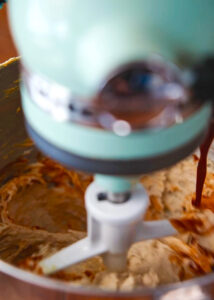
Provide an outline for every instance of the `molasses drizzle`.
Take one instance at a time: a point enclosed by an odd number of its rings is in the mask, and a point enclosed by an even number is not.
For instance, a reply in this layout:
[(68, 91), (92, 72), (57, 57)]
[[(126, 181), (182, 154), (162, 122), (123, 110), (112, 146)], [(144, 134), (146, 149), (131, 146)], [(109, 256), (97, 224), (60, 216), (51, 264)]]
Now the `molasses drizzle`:
[(210, 147), (214, 138), (214, 120), (212, 120), (210, 124), (207, 136), (206, 136), (205, 140), (200, 147), (200, 158), (198, 164), (197, 170), (196, 187), (196, 197), (192, 202), (194, 206), (199, 207), (200, 207), (201, 203), (203, 188), (205, 182), (207, 171), (207, 158)]

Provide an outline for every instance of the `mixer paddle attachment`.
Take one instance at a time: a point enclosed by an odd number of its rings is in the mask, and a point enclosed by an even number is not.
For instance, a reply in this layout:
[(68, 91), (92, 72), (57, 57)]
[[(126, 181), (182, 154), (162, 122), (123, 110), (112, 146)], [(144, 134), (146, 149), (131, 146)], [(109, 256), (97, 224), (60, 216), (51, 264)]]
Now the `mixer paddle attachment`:
[(103, 188), (96, 179), (87, 189), (85, 199), (88, 218), (88, 236), (74, 244), (65, 248), (48, 258), (42, 260), (39, 264), (44, 274), (50, 274), (58, 271), (97, 255), (102, 255), (107, 268), (113, 271), (123, 271), (126, 267), (126, 255), (129, 248), (132, 243), (143, 240), (163, 237), (176, 234), (176, 230), (174, 229), (169, 221), (165, 220), (147, 222), (141, 220), (145, 214), (149, 204), (149, 200), (145, 190), (142, 185), (138, 184), (131, 188), (131, 192), (120, 193), (115, 197), (116, 201), (111, 197), (110, 202), (103, 192)]

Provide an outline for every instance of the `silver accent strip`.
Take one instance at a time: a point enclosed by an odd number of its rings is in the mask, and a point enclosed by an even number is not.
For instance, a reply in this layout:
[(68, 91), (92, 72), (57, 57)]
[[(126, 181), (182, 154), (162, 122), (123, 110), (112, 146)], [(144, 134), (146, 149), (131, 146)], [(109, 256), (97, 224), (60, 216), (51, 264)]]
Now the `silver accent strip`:
[(30, 72), (23, 68), (22, 69), (22, 77), (24, 85), (26, 86), (32, 100), (43, 110), (48, 113), (56, 120), (60, 122), (70, 121), (74, 122), (78, 122), (82, 121), (91, 123), (96, 121), (95, 113), (90, 110), (84, 103), (79, 100), (77, 101), (74, 97), (72, 93), (68, 88), (37, 74)]

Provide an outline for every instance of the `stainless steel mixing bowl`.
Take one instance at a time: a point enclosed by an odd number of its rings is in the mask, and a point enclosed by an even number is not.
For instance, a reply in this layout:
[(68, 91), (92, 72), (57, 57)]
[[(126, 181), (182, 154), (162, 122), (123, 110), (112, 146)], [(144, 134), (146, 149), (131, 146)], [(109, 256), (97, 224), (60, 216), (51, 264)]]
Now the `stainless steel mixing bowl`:
[[(0, 261), (0, 300), (48, 300), (62, 300), (107, 299), (133, 299), (137, 300), (142, 299), (150, 299), (175, 300), (186, 299), (191, 300), (214, 299), (214, 274), (207, 275), (199, 278), (181, 283), (168, 285), (152, 289), (146, 288), (139, 289), (132, 292), (108, 292), (95, 288), (78, 287), (62, 282), (38, 276), (22, 270)], [(16, 175), (17, 170), (12, 168), (6, 168), (6, 166), (21, 156), (27, 157), (31, 162), (36, 160), (38, 152), (31, 144), (27, 145), (26, 141), (27, 135), (25, 130), (23, 117), (20, 108), (20, 98), (18, 85), (19, 71), (18, 73), (19, 61), (15, 59), (0, 66), (0, 171), (0, 185), (3, 185), (7, 180)]]

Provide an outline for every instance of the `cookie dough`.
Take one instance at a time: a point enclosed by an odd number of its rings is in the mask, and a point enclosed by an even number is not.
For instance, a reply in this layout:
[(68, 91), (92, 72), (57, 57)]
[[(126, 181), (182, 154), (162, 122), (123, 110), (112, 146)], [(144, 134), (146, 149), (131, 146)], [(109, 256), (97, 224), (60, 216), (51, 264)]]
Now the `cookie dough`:
[[(195, 186), (197, 162), (198, 158), (194, 155), (171, 168), (149, 175), (142, 177), (141, 181), (147, 190), (150, 198), (150, 206), (146, 215), (146, 220), (155, 220), (168, 218), (180, 233), (178, 236), (140, 242), (133, 245), (130, 249), (127, 256), (127, 270), (121, 273), (113, 273), (106, 270), (101, 257), (95, 257), (89, 260), (52, 275), (52, 277), (78, 285), (94, 285), (104, 289), (129, 291), (139, 287), (148, 286), (152, 287), (185, 280), (212, 272), (212, 268), (214, 264), (214, 163), (209, 159), (208, 164), (208, 173), (203, 193), (202, 206), (199, 210), (192, 206), (192, 201), (195, 196)], [(41, 274), (37, 266), (38, 261), (54, 253), (60, 249), (86, 236), (86, 214), (84, 206), (84, 191), (93, 178), (89, 175), (68, 170), (46, 158), (42, 158), (38, 163), (25, 167), (20, 175), (10, 179), (0, 190), (0, 258), (9, 263), (29, 271)]]

